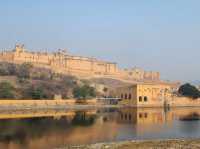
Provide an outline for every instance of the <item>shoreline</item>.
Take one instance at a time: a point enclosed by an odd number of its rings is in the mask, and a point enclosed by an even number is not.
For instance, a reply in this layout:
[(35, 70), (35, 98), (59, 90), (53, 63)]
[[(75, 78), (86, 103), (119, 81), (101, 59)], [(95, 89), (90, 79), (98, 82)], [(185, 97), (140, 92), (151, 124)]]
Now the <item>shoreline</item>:
[(192, 139), (180, 138), (182, 139), (169, 139), (143, 140), (122, 141), (117, 142), (105, 143), (100, 143), (84, 145), (67, 145), (63, 147), (55, 148), (56, 149), (166, 149), (170, 148), (171, 149), (199, 149), (200, 147), (200, 138), (196, 138)]

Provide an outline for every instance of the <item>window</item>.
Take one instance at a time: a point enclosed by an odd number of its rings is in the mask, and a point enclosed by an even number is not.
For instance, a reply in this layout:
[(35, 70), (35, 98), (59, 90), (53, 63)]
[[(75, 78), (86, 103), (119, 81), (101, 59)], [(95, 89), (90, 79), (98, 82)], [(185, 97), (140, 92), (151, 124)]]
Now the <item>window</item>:
[(144, 102), (147, 102), (148, 100), (147, 96), (144, 97)]
[(123, 94), (121, 94), (121, 99), (123, 99)]
[(139, 113), (139, 118), (142, 118), (143, 117), (142, 113)]
[(130, 93), (129, 95), (129, 99), (133, 98), (132, 97)]
[(139, 102), (142, 102), (142, 96), (139, 96)]
[(127, 99), (127, 94), (125, 94), (125, 99)]
[(121, 118), (123, 121), (123, 114), (121, 114)]
[(127, 120), (127, 114), (125, 114), (125, 120)]
[(147, 118), (148, 116), (147, 112), (146, 114), (145, 112), (144, 117)]
[(131, 121), (131, 114), (129, 114), (129, 121)]

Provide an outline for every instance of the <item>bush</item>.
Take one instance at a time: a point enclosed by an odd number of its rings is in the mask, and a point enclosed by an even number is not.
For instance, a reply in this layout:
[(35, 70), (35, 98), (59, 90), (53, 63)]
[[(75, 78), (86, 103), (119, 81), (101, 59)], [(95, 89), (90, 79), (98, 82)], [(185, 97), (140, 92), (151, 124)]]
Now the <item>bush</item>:
[(0, 98), (14, 98), (15, 97), (15, 93), (13, 92), (15, 92), (15, 88), (13, 87), (11, 83), (7, 82), (1, 82), (0, 85)]
[(191, 85), (188, 83), (183, 85), (179, 88), (178, 92), (180, 92), (178, 93), (184, 96), (190, 97), (194, 99), (199, 98), (200, 96), (200, 92), (196, 87)]
[(73, 93), (74, 97), (80, 99), (84, 99), (94, 97), (96, 97), (96, 93), (95, 88), (88, 86), (89, 85), (85, 85), (80, 87), (75, 87), (73, 91)]
[(20, 64), (17, 75), (19, 78), (30, 78), (31, 70), (33, 67), (34, 66), (30, 63), (23, 63), (21, 66)]
[(10, 63), (4, 62), (0, 62), (0, 75), (4, 76), (7, 75), (16, 75), (17, 69), (16, 65)]
[(47, 98), (47, 97), (44, 92), (43, 88), (34, 86), (31, 86), (28, 90), (27, 92), (29, 97), (33, 99), (42, 99)]

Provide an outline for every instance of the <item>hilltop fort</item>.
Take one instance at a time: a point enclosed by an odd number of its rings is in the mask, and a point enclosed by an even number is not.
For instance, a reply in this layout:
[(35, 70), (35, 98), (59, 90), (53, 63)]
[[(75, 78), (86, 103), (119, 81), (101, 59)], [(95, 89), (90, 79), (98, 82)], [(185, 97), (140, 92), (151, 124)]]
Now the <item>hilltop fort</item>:
[(105, 77), (119, 79), (131, 80), (138, 81), (151, 81), (155, 82), (160, 80), (160, 74), (159, 72), (147, 71), (144, 70), (139, 68), (125, 69), (120, 69), (116, 63), (100, 60), (93, 58), (84, 57), (71, 55), (69, 54), (64, 50), (59, 50), (56, 52), (51, 53), (43, 52), (29, 52), (31, 51), (25, 49), (24, 45), (21, 45), (17, 44), (13, 50), (5, 50), (1, 51), (0, 56), (0, 61), (4, 61), (12, 63), (19, 64), (26, 62), (31, 63), (36, 66), (41, 67), (48, 68), (57, 73), (67, 74), (72, 75), (74, 75), (78, 77)]

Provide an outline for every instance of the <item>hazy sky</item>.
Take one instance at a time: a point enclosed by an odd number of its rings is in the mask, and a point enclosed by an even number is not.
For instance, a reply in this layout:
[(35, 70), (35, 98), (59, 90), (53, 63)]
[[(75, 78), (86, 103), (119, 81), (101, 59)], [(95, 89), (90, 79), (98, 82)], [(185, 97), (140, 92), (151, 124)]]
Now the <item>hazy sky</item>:
[(198, 80), (200, 76), (200, 11), (200, 0), (108, 0), (1, 0), (0, 5), (0, 49), (9, 48), (13, 48), (16, 43), (24, 43), (28, 49), (42, 49), (55, 50), (59, 48), (66, 48), (70, 49), (70, 53), (80, 55), (97, 57), (98, 58), (117, 62), (122, 67), (132, 67), (136, 66), (141, 67), (147, 70), (157, 70), (161, 72), (162, 78), (174, 80)]

